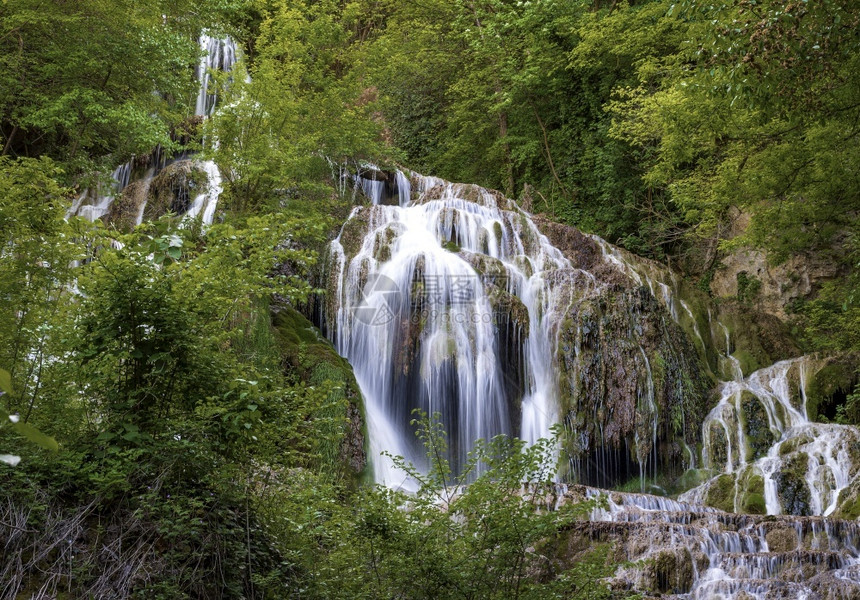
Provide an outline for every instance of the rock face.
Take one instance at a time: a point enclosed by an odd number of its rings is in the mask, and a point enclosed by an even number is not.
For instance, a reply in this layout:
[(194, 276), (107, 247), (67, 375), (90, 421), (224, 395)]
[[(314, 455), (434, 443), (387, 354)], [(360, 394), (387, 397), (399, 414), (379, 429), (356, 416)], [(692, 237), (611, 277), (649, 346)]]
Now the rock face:
[(291, 306), (281, 304), (273, 311), (272, 322), (286, 373), (296, 381), (315, 386), (333, 386), (322, 409), (323, 413), (315, 416), (330, 421), (331, 431), (320, 440), (314, 440), (321, 446), (314, 449), (321, 459), (355, 478), (363, 475), (367, 463), (366, 448), (366, 426), (363, 400), (350, 365), (336, 353), (331, 345), (313, 324)]
[(155, 220), (168, 213), (179, 214), (187, 213), (195, 198), (206, 189), (208, 181), (207, 173), (194, 160), (184, 159), (171, 163), (156, 173), (155, 167), (150, 167), (127, 185), (113, 202), (106, 208), (105, 221), (120, 229), (128, 231), (145, 221)]
[[(834, 260), (833, 256), (843, 254), (844, 250), (837, 241), (828, 253), (805, 253), (795, 254), (780, 264), (773, 264), (765, 252), (741, 248), (721, 257), (709, 287), (715, 297), (741, 299), (758, 311), (772, 315), (784, 320), (788, 318), (787, 309), (797, 301), (812, 298), (824, 282), (831, 281), (847, 275), (844, 261)], [(748, 213), (740, 213), (735, 216), (729, 235), (733, 238), (741, 235), (749, 225), (750, 218)]]
[(192, 160), (181, 160), (167, 166), (153, 179), (149, 189), (148, 200), (142, 217), (147, 220), (154, 220), (167, 213), (182, 214), (187, 213), (195, 197), (203, 191), (207, 183), (206, 173)]
[(796, 301), (811, 298), (823, 283), (845, 275), (838, 265), (837, 261), (806, 255), (793, 256), (783, 263), (777, 266), (769, 264), (767, 255), (761, 251), (739, 250), (723, 258), (711, 281), (711, 290), (715, 296), (720, 297), (745, 299), (759, 310), (784, 320), (788, 318), (786, 309)]

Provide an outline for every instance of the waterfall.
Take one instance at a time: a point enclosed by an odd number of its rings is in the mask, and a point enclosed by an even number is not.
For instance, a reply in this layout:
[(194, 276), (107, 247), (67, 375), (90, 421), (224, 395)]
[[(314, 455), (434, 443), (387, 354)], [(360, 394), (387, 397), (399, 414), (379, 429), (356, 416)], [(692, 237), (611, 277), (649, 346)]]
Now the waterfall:
[(806, 390), (808, 378), (821, 368), (822, 361), (812, 356), (783, 361), (752, 373), (749, 377), (722, 384), (718, 403), (707, 416), (703, 425), (703, 457), (706, 468), (735, 478), (734, 485), (720, 475), (685, 494), (683, 498), (700, 500), (721, 486), (735, 485), (734, 511), (742, 512), (741, 495), (754, 493), (742, 481), (760, 477), (763, 484), (761, 491), (767, 514), (831, 515), (836, 509), (839, 495), (860, 473), (860, 464), (857, 460), (860, 440), (856, 427), (812, 422), (808, 419)]
[[(386, 180), (357, 178), (357, 184), (372, 201), (372, 205), (357, 207), (330, 249), (330, 272), (336, 304), (331, 330), (337, 350), (351, 362), (366, 403), (375, 480), (396, 485), (403, 483), (389, 461), (378, 458), (382, 451), (399, 454), (425, 468), (424, 451), (416, 442), (409, 423), (414, 409), (440, 414), (449, 436), (451, 465), (458, 471), (477, 439), (489, 439), (499, 434), (516, 435), (531, 443), (550, 434), (550, 427), (558, 422), (558, 391), (552, 364), (559, 317), (569, 301), (564, 292), (570, 286), (593, 287), (594, 277), (573, 267), (521, 211), (484, 189), (398, 173), (392, 178), (396, 189), (386, 192)], [(388, 195), (393, 204), (381, 204)], [(510, 334), (502, 339), (502, 328)]]
[[(830, 515), (838, 508), (839, 496), (859, 475), (860, 438), (854, 427), (810, 422), (806, 405), (806, 385), (823, 363), (812, 356), (783, 361), (744, 376), (728, 327), (708, 309), (707, 320), (696, 317), (694, 300), (680, 295), (681, 281), (663, 265), (634, 257), (597, 237), (579, 234), (575, 254), (564, 253), (541, 232), (534, 218), (497, 193), (477, 187), (364, 164), (357, 172), (340, 169), (341, 181), (370, 202), (355, 207), (328, 251), (326, 329), (337, 349), (351, 363), (366, 403), (371, 464), (376, 481), (396, 487), (411, 485), (384, 454), (400, 455), (425, 470), (430, 465), (410, 423), (415, 409), (438, 414), (449, 436), (449, 460), (455, 472), (462, 468), (475, 441), (501, 434), (518, 436), (529, 443), (548, 436), (553, 425), (565, 424), (564, 448), (571, 464), (559, 476), (608, 488), (636, 479), (641, 491), (667, 469), (692, 469), (711, 478), (680, 496), (691, 505), (713, 504), (740, 513)], [(688, 382), (698, 357), (706, 361), (716, 347), (715, 369), (728, 375), (719, 385), (716, 405), (708, 403), (707, 393), (693, 398)], [(703, 411), (691, 422), (685, 414), (698, 407)], [(678, 340), (682, 326), (692, 341)]]
[[(161, 147), (156, 147), (147, 161), (142, 161), (153, 166), (143, 169), (137, 169), (135, 156), (114, 170), (108, 183), (98, 186), (95, 190), (87, 189), (80, 194), (66, 214), (66, 219), (76, 215), (92, 222), (109, 214), (115, 201), (131, 183), (142, 180), (147, 187), (156, 175), (176, 159), (164, 156)], [(195, 117), (210, 118), (218, 106), (218, 95), (209, 92), (213, 71), (232, 72), (238, 58), (237, 46), (231, 38), (217, 38), (202, 34), (199, 41), (204, 54), (196, 70), (199, 85), (195, 108)], [(222, 189), (221, 175), (214, 161), (201, 161), (200, 168), (207, 176), (207, 187), (193, 199), (186, 213), (188, 218), (200, 218), (206, 226), (212, 223)], [(131, 224), (138, 225), (142, 222), (147, 198), (144, 193), (141, 203), (135, 209), (136, 217)]]
[(592, 510), (589, 523), (579, 529), (585, 537), (601, 543), (609, 537), (617, 542), (616, 550), (629, 562), (614, 575), (613, 581), (619, 588), (645, 591), (648, 595), (696, 600), (831, 598), (856, 598), (860, 592), (860, 523), (810, 517), (770, 517), (727, 513), (691, 502), (646, 495), (604, 491), (580, 486), (559, 486), (557, 504), (602, 497), (605, 504)]

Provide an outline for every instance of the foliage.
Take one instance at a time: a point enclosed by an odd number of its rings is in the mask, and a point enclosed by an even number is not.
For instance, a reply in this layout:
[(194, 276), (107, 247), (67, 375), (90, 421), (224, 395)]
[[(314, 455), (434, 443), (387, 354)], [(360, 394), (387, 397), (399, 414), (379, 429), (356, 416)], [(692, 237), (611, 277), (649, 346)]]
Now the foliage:
[[(283, 551), (299, 576), (294, 597), (311, 598), (609, 598), (609, 590), (600, 580), (612, 574), (613, 568), (607, 565), (605, 548), (598, 549), (574, 569), (561, 573), (552, 572), (553, 540), (562, 535), (564, 526), (586, 515), (593, 504), (561, 504), (556, 511), (552, 509), (555, 490), (550, 478), (554, 468), (554, 442), (545, 439), (529, 449), (521, 441), (502, 438), (479, 444), (468, 460), (471, 470), (453, 479), (445, 458), (445, 436), (438, 421), (423, 416), (416, 421), (417, 432), (425, 444), (432, 467), (426, 474), (398, 457), (393, 458), (418, 487), (410, 494), (383, 488), (362, 491), (351, 508), (335, 500), (335, 489), (321, 492), (331, 500), (321, 504), (319, 481), (300, 472), (291, 480), (282, 480), (264, 499), (262, 508), (267, 529), (280, 531)], [(307, 547), (317, 545), (317, 552), (307, 553)], [(317, 489), (316, 498), (308, 492)]]
[(376, 142), (378, 128), (371, 118), (370, 98), (352, 71), (344, 12), (333, 2), (278, 2), (258, 2), (261, 21), (254, 43), (255, 55), (246, 80), (235, 76), (228, 82), (222, 81), (223, 106), (210, 124), (209, 134), (219, 142), (209, 152), (226, 177), (225, 201), (231, 209), (239, 213), (277, 209), (304, 187), (312, 186), (331, 173), (330, 163), (379, 155), (381, 148)]
[(196, 91), (194, 72), (187, 67), (198, 61), (200, 49), (195, 40), (200, 29), (212, 23), (208, 14), (225, 10), (222, 1), (193, 2), (189, 0), (148, 2), (91, 0), (46, 3), (35, 0), (8, 0), (0, 4), (0, 132), (4, 156), (51, 156), (67, 165), (66, 181), (88, 173), (93, 164), (111, 169), (133, 154), (147, 155), (156, 145), (175, 149), (170, 136), (171, 128), (184, 120), (194, 102)]

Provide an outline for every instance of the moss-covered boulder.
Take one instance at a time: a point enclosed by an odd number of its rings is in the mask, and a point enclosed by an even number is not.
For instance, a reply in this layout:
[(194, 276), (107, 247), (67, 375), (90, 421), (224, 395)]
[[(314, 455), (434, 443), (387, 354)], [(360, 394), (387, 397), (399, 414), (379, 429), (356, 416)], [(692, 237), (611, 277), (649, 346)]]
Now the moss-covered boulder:
[(745, 431), (747, 444), (747, 460), (754, 460), (766, 455), (768, 450), (777, 440), (777, 435), (770, 428), (767, 412), (761, 400), (745, 389), (741, 394), (738, 402), (740, 409), (741, 420)]
[(707, 493), (705, 497), (705, 503), (709, 506), (728, 512), (734, 512), (736, 491), (735, 476), (731, 474), (723, 474), (711, 481), (708, 485)]
[(143, 215), (144, 220), (155, 220), (168, 213), (183, 214), (188, 211), (196, 197), (205, 191), (209, 183), (206, 173), (193, 160), (180, 160), (162, 169), (160, 173), (153, 178), (148, 190), (146, 206)]
[(131, 182), (111, 204), (104, 220), (120, 230), (129, 231), (135, 227), (147, 200), (151, 179), (147, 178)]
[(737, 505), (737, 510), (741, 513), (763, 515), (767, 513), (765, 497), (764, 496), (764, 477), (755, 468), (748, 468), (744, 474), (738, 478), (739, 495)]
[(598, 294), (572, 302), (559, 329), (558, 350), (559, 380), (562, 393), (562, 414), (569, 430), (576, 433), (567, 440), (566, 450), (579, 463), (573, 465), (575, 479), (594, 485), (614, 487), (639, 474), (639, 465), (650, 465), (646, 472), (653, 473), (655, 468), (670, 481), (680, 476), (688, 465), (688, 448), (697, 448), (701, 435), (701, 425), (707, 410), (710, 385), (695, 350), (683, 332), (646, 288), (607, 287)]
[(765, 538), (768, 544), (768, 548), (770, 552), (781, 553), (791, 552), (798, 549), (800, 542), (796, 529), (789, 524), (782, 522), (778, 522), (767, 530)]
[[(852, 355), (845, 355), (828, 359), (822, 368), (809, 377), (806, 387), (807, 412), (809, 419), (824, 422), (835, 420), (840, 407), (844, 407), (848, 397), (860, 382), (860, 356)], [(852, 415), (844, 415), (853, 422)]]
[(312, 323), (291, 306), (281, 305), (273, 311), (272, 319), (276, 341), (281, 355), (285, 372), (296, 381), (315, 386), (331, 385), (329, 396), (318, 417), (331, 423), (331, 430), (318, 450), (324, 460), (355, 476), (362, 474), (367, 463), (366, 450), (366, 428), (362, 396), (351, 367), (345, 359), (339, 356), (331, 344)]
[(805, 480), (809, 459), (808, 455), (802, 452), (797, 452), (784, 461), (779, 469), (773, 477), (776, 484), (778, 497), (784, 514), (799, 515), (808, 515), (812, 514), (810, 502), (811, 498), (810, 491)]

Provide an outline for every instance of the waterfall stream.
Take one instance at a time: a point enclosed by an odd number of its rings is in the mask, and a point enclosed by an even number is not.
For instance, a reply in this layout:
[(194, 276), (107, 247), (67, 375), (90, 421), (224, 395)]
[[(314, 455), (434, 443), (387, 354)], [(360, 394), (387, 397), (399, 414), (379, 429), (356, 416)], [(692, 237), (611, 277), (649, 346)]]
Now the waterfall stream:
[[(359, 184), (374, 204), (354, 209), (349, 221), (366, 223), (368, 229), (359, 241), (350, 239), (349, 223), (331, 246), (331, 272), (336, 282), (335, 346), (351, 362), (366, 401), (375, 477), (380, 483), (399, 484), (402, 478), (379, 453), (386, 450), (423, 465), (423, 450), (416, 444), (409, 425), (413, 409), (440, 414), (449, 435), (452, 465), (458, 469), (477, 438), (489, 439), (498, 434), (517, 435), (530, 442), (549, 435), (549, 429), (557, 420), (557, 388), (552, 371), (557, 316), (566, 306), (563, 288), (594, 286), (591, 274), (572, 268), (561, 252), (552, 246), (527, 217), (486, 190), (415, 176), (416, 197), (413, 202), (410, 179), (399, 173), (396, 179), (396, 205), (383, 205), (386, 182), (362, 179)], [(520, 341), (516, 357), (509, 357), (508, 338), (500, 339), (499, 322), (513, 325), (512, 335)]]
[[(117, 167), (111, 175), (109, 182), (82, 192), (66, 214), (66, 218), (77, 216), (93, 221), (109, 215), (115, 202), (132, 183), (143, 182), (143, 188), (135, 199), (134, 217), (129, 225), (135, 226), (142, 223), (146, 208), (149, 184), (163, 170), (177, 160), (187, 158), (184, 154), (179, 157), (166, 157), (160, 147), (153, 150), (152, 155), (139, 162), (146, 166), (138, 167), (136, 157)], [(199, 41), (204, 54), (197, 69), (198, 91), (195, 107), (195, 117), (210, 118), (218, 105), (218, 96), (209, 92), (213, 72), (218, 71), (228, 73), (232, 71), (238, 59), (237, 45), (231, 38), (217, 38), (202, 34)], [(205, 225), (212, 224), (222, 188), (220, 171), (212, 160), (200, 161), (199, 168), (207, 176), (207, 183), (203, 190), (193, 198), (185, 213), (187, 218), (200, 218)]]

